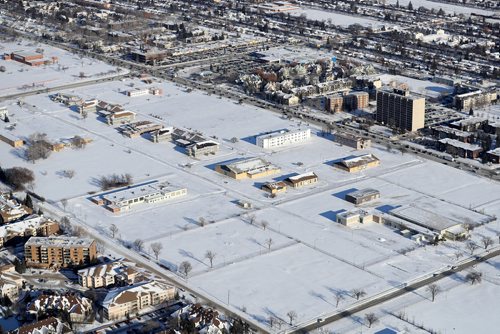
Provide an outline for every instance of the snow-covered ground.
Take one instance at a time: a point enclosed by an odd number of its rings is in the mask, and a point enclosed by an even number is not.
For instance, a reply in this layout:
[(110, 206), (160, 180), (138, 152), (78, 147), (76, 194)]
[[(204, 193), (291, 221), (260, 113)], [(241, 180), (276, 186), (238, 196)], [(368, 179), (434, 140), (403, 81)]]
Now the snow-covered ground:
[[(58, 61), (54, 64), (37, 67), (33, 67), (13, 60), (7, 61), (0, 58), (0, 65), (5, 67), (6, 71), (0, 74), (0, 96), (15, 94), (43, 88), (55, 87), (78, 82), (100, 79), (119, 74), (128, 72), (122, 69), (118, 69), (102, 62), (87, 58), (83, 58), (62, 50), (43, 44), (34, 43), (29, 41), (18, 41), (16, 42), (4, 42), (0, 43), (0, 53), (7, 53), (23, 51), (27, 53), (32, 53), (36, 54), (36, 49), (43, 49), (44, 58), (58, 57)], [(83, 78), (79, 73), (83, 73)]]
[[(76, 216), (103, 233), (109, 234), (109, 225), (114, 224), (119, 228), (118, 239), (129, 242), (142, 238), (147, 253), (152, 242), (160, 242), (163, 246), (159, 261), (175, 270), (181, 261), (190, 261), (194, 267), (188, 282), (233, 307), (243, 309), (256, 320), (264, 322), (272, 313), (285, 320), (287, 311), (296, 310), (299, 323), (336, 310), (334, 292), (360, 288), (373, 295), (454, 263), (454, 254), (458, 249), (465, 253), (463, 243), (444, 242), (437, 246), (422, 247), (389, 228), (374, 223), (348, 228), (334, 223), (337, 214), (355, 207), (343, 198), (348, 191), (366, 188), (380, 189), (381, 198), (360, 207), (367, 209), (377, 208), (383, 211), (405, 204), (424, 203), (435, 210), (480, 219), (493, 214), (499, 215), (500, 185), (477, 176), (411, 155), (391, 152), (377, 145), (366, 151), (355, 151), (318, 135), (319, 130), (301, 121), (283, 119), (279, 115), (257, 108), (165, 83), (154, 83), (165, 91), (163, 96), (126, 97), (122, 92), (133, 87), (147, 86), (137, 80), (126, 80), (84, 87), (66, 93), (122, 104), (125, 108), (138, 113), (137, 119), (198, 130), (221, 141), (221, 149), (218, 154), (197, 160), (189, 158), (170, 143), (155, 144), (144, 138), (126, 138), (92, 114), (85, 120), (69, 108), (53, 102), (44, 94), (26, 97), (22, 109), (12, 101), (6, 103), (16, 126), (12, 130), (0, 129), (23, 138), (37, 131), (44, 132), (53, 140), (79, 135), (95, 140), (82, 150), (65, 149), (33, 164), (22, 159), (22, 150), (0, 143), (1, 167), (24, 166), (36, 171), (34, 191), (56, 203), (67, 197), (67, 214)], [(169, 202), (138, 206), (126, 213), (114, 214), (90, 202), (87, 193), (100, 191), (95, 179), (112, 173), (131, 173), (136, 182), (164, 179), (188, 189), (188, 195)], [(279, 174), (257, 180), (232, 180), (213, 171), (216, 164), (237, 158), (259, 156), (282, 168)], [(312, 139), (304, 144), (268, 151), (254, 145), (253, 136), (266, 131), (307, 126), (313, 129)], [(280, 180), (289, 175), (314, 171), (320, 177), (317, 185), (291, 190), (270, 199), (259, 187), (263, 182)], [(353, 174), (332, 167), (333, 160), (370, 152), (381, 160), (380, 166)], [(478, 233), (493, 235), (500, 229), (496, 222), (482, 227)], [(245, 210), (235, 204), (241, 199), (251, 202), (255, 209)], [(72, 168), (77, 172), (73, 179), (64, 178), (59, 171)], [(205, 257), (207, 249), (216, 253), (213, 269)], [(355, 299), (348, 297), (340, 307), (354, 303)], [(209, 223), (204, 226), (198, 225), (201, 217)], [(250, 215), (255, 215), (255, 224), (249, 224)], [(269, 222), (265, 230), (261, 221)], [(265, 242), (272, 240), (270, 250)], [(240, 139), (233, 144), (232, 137)]]
[(449, 94), (453, 92), (454, 88), (452, 87), (437, 83), (426, 80), (421, 80), (408, 77), (404, 76), (387, 74), (381, 74), (380, 78), (383, 84), (388, 84), (392, 81), (402, 83), (406, 83), (412, 92), (428, 97), (437, 98), (442, 94)]
[(305, 7), (300, 9), (291, 11), (290, 12), (291, 15), (298, 16), (305, 14), (307, 19), (320, 21), (324, 20), (326, 21), (331, 20), (332, 24), (340, 26), (347, 27), (353, 24), (359, 24), (363, 26), (370, 26), (374, 27), (384, 26), (384, 22), (373, 19), (363, 17), (359, 16), (353, 16), (336, 12), (324, 11)]
[[(409, 3), (411, 1), (414, 9), (417, 9), (422, 6), (428, 9), (434, 8), (437, 12), (441, 7), (446, 13), (451, 14), (455, 13), (458, 14), (463, 14), (467, 16), (474, 13), (487, 16), (492, 15), (492, 11), (488, 11), (487, 9), (477, 9), (464, 6), (449, 4), (451, 3), (442, 3), (435, 1), (425, 0), (399, 0), (400, 6), (407, 6)], [(389, 0), (385, 3), (390, 4), (396, 4), (398, 0)]]

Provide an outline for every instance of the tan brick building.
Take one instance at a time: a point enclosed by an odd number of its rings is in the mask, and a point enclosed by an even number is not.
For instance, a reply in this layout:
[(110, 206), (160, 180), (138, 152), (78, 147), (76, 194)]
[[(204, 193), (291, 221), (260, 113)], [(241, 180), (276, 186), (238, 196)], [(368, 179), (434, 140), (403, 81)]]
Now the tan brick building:
[(96, 260), (97, 256), (95, 240), (87, 238), (65, 237), (32, 237), (25, 243), (25, 258), (27, 266), (47, 268), (52, 267), (64, 267), (77, 266), (83, 264), (91, 264)]

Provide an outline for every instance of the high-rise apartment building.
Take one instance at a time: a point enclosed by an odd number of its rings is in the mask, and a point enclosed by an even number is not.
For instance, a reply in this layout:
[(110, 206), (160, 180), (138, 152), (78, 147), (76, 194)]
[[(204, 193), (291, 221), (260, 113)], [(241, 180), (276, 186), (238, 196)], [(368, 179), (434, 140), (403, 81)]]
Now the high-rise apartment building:
[(377, 91), (376, 97), (377, 101), (376, 120), (389, 126), (408, 131), (415, 131), (424, 127), (425, 113), (425, 98), (418, 98), (410, 95), (407, 90), (394, 89), (391, 91), (383, 89)]

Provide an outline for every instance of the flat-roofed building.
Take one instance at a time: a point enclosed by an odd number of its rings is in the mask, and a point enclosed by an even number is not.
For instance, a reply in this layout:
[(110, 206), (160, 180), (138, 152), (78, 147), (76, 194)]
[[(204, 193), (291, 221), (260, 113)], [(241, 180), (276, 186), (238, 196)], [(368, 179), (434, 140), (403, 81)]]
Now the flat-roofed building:
[(286, 183), (281, 181), (276, 181), (278, 182), (269, 182), (265, 183), (261, 186), (261, 190), (263, 190), (273, 195), (275, 195), (279, 193), (286, 192), (287, 188), (287, 184)]
[(500, 164), (500, 147), (495, 148), (497, 149), (490, 150), (486, 152), (486, 156), (488, 161), (495, 164)]
[(335, 113), (343, 111), (344, 107), (344, 99), (343, 95), (339, 94), (335, 95), (326, 97), (325, 105), (325, 109), (331, 113)]
[(172, 140), (172, 134), (174, 130), (175, 129), (171, 126), (167, 127), (165, 127), (152, 132), (150, 135), (151, 140), (155, 143), (168, 142)]
[(380, 198), (380, 193), (377, 189), (365, 188), (367, 189), (356, 190), (358, 191), (351, 192), (345, 195), (345, 200), (352, 203), (357, 205), (361, 204)]
[(203, 141), (194, 143), (191, 144), (186, 147), (186, 152), (189, 156), (197, 158), (205, 155), (215, 154), (218, 152), (219, 148), (219, 143), (213, 140), (207, 140)]
[(498, 96), (496, 91), (487, 91), (478, 90), (456, 95), (454, 98), (454, 103), (455, 107), (459, 110), (463, 110), (467, 111), (471, 109), (491, 104), (492, 101), (496, 100)]
[(467, 158), (474, 159), (478, 158), (483, 151), (482, 147), (478, 145), (466, 143), (453, 139), (446, 138), (438, 141), (438, 149), (454, 156), (458, 156), (463, 158)]
[(0, 133), (0, 141), (2, 141), (7, 144), (15, 148), (16, 148), (24, 146), (24, 141), (15, 135), (12, 134), (7, 132), (4, 132)]
[(368, 107), (369, 103), (369, 96), (368, 92), (360, 91), (358, 92), (352, 92), (347, 95), (344, 96), (344, 108), (349, 111), (353, 110), (364, 109)]
[(97, 106), (99, 102), (100, 101), (96, 99), (93, 99), (89, 100), (83, 101), (77, 105), (77, 109), (80, 114), (87, 113), (95, 113), (97, 110)]
[(104, 317), (109, 320), (116, 320), (136, 313), (148, 307), (160, 304), (166, 301), (174, 299), (176, 293), (176, 289), (174, 286), (161, 282), (154, 281), (109, 291), (102, 304), (104, 312)]
[(377, 122), (399, 129), (409, 131), (415, 131), (424, 128), (425, 112), (425, 99), (411, 96), (408, 91), (396, 89), (390, 91), (385, 89), (377, 90), (376, 97), (377, 102), (376, 117)]
[(260, 158), (246, 158), (248, 159), (243, 159), (227, 164), (221, 164), (216, 166), (215, 171), (224, 175), (228, 176), (237, 180), (250, 178), (251, 179), (261, 178), (279, 173), (281, 170), (280, 168), (267, 161)]
[(135, 120), (136, 114), (136, 113), (129, 111), (119, 111), (110, 114), (106, 116), (106, 120), (109, 125), (120, 125), (124, 124), (129, 123)]
[(1, 247), (10, 240), (17, 237), (42, 236), (48, 236), (56, 234), (60, 231), (59, 224), (44, 217), (36, 215), (32, 215), (24, 219), (23, 220), (0, 226), (0, 247)]
[(135, 138), (139, 137), (144, 134), (153, 132), (162, 129), (163, 125), (152, 122), (147, 120), (145, 121), (139, 121), (122, 125), (119, 130), (122, 134), (130, 138)]
[(474, 132), (478, 130), (483, 129), (488, 126), (488, 119), (480, 117), (469, 117), (459, 120), (455, 121), (451, 123), (450, 122), (450, 127), (463, 131), (472, 132)]
[(313, 172), (309, 172), (301, 174), (292, 176), (286, 178), (284, 181), (285, 182), (294, 188), (301, 188), (301, 187), (316, 183), (318, 182), (318, 176)]
[(376, 167), (380, 164), (380, 160), (372, 154), (366, 154), (355, 157), (349, 158), (345, 158), (341, 160), (334, 163), (334, 167), (336, 167), (351, 173), (356, 172), (370, 168)]
[(160, 182), (156, 181), (148, 184), (139, 185), (109, 192), (104, 194), (98, 195), (91, 198), (91, 201), (99, 205), (104, 205), (105, 208), (115, 213), (126, 211), (137, 205), (144, 204), (152, 204), (174, 199), (188, 195), (187, 194), (187, 189), (185, 188), (175, 186), (167, 182)]
[(349, 211), (343, 212), (336, 215), (336, 221), (341, 224), (345, 226), (350, 227), (354, 225), (368, 223), (376, 221), (373, 214), (364, 210), (353, 210)]
[(25, 258), (27, 266), (46, 268), (53, 267), (67, 267), (92, 264), (97, 258), (96, 244), (95, 240), (88, 238), (83, 238), (61, 236), (57, 237), (32, 237), (25, 243)]
[(345, 133), (336, 132), (334, 135), (334, 141), (342, 145), (348, 146), (356, 149), (357, 150), (362, 150), (367, 149), (371, 147), (371, 140), (363, 137), (349, 134)]
[(441, 126), (435, 126), (431, 127), (432, 135), (440, 139), (448, 138), (458, 140), (465, 143), (471, 143), (474, 139), (475, 135), (471, 132), (463, 131), (458, 129), (439, 125)]
[(256, 144), (260, 147), (266, 149), (272, 149), (305, 142), (310, 139), (311, 135), (311, 129), (305, 129), (289, 130), (287, 129), (256, 136)]

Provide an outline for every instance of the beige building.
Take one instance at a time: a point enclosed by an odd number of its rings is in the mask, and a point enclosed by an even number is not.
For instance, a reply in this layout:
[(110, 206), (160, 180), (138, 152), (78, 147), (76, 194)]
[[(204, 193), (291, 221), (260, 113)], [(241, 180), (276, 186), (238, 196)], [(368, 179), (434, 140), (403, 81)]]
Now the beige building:
[(344, 97), (341, 95), (336, 95), (328, 97), (327, 96), (325, 103), (327, 112), (335, 113), (343, 111), (344, 105)]
[(144, 283), (130, 287), (127, 287), (110, 291), (105, 298), (102, 304), (105, 318), (112, 320), (123, 318), (136, 313), (148, 307), (160, 304), (166, 301), (174, 299), (176, 291), (176, 287), (156, 281), (151, 281), (153, 282)]
[(376, 96), (377, 101), (376, 118), (377, 122), (382, 123), (388, 126), (399, 129), (409, 131), (416, 131), (424, 127), (425, 115), (425, 99), (411, 96), (407, 90), (394, 89), (391, 91), (383, 89), (377, 91)]
[(261, 186), (261, 190), (263, 190), (273, 195), (275, 195), (279, 193), (286, 192), (287, 188), (287, 184), (281, 181), (277, 181), (279, 182), (271, 182), (265, 183)]
[(361, 91), (359, 92), (352, 92), (345, 96), (344, 97), (344, 108), (347, 110), (351, 110), (364, 109), (368, 107), (369, 103), (369, 96), (368, 92), (365, 92)]
[(20, 203), (8, 193), (0, 193), (0, 223), (9, 223), (19, 219), (32, 213), (32, 209), (31, 209)]
[(61, 236), (59, 237), (32, 237), (25, 243), (25, 259), (27, 266), (46, 268), (53, 267), (64, 267), (77, 266), (83, 264), (90, 264), (96, 261), (97, 256), (95, 240), (88, 238), (82, 238)]
[(363, 210), (354, 210), (352, 211), (348, 211), (337, 214), (336, 219), (337, 223), (339, 223), (345, 226), (350, 227), (357, 224), (364, 224), (376, 221), (373, 214)]
[(137, 270), (122, 262), (118, 261), (113, 263), (103, 264), (83, 269), (78, 271), (78, 279), (81, 286), (88, 288), (95, 288), (106, 287), (116, 283), (129, 284), (133, 284), (138, 273)]
[(372, 154), (367, 154), (359, 156), (353, 158), (349, 158), (343, 159), (332, 164), (336, 167), (351, 173), (360, 171), (378, 166), (380, 164), (380, 160)]
[(264, 177), (276, 174), (280, 172), (280, 168), (260, 158), (249, 158), (247, 159), (243, 159), (229, 164), (225, 164), (217, 165), (215, 169), (217, 172), (235, 179), (237, 180), (250, 178), (251, 179), (255, 179)]
[(294, 188), (301, 188), (301, 187), (316, 183), (318, 182), (318, 176), (313, 172), (307, 172), (309, 173), (305, 173), (289, 177), (284, 180), (285, 182)]
[(17, 237), (40, 236), (48, 236), (53, 235), (59, 232), (59, 227), (58, 223), (52, 221), (45, 218), (41, 216), (36, 215), (32, 215), (21, 221), (16, 222), (9, 224), (0, 226), (0, 248), (7, 242), (11, 239)]
[(15, 302), (20, 290), (22, 287), (24, 281), (21, 275), (16, 272), (4, 272), (0, 277), (0, 297), (7, 297), (13, 302)]

